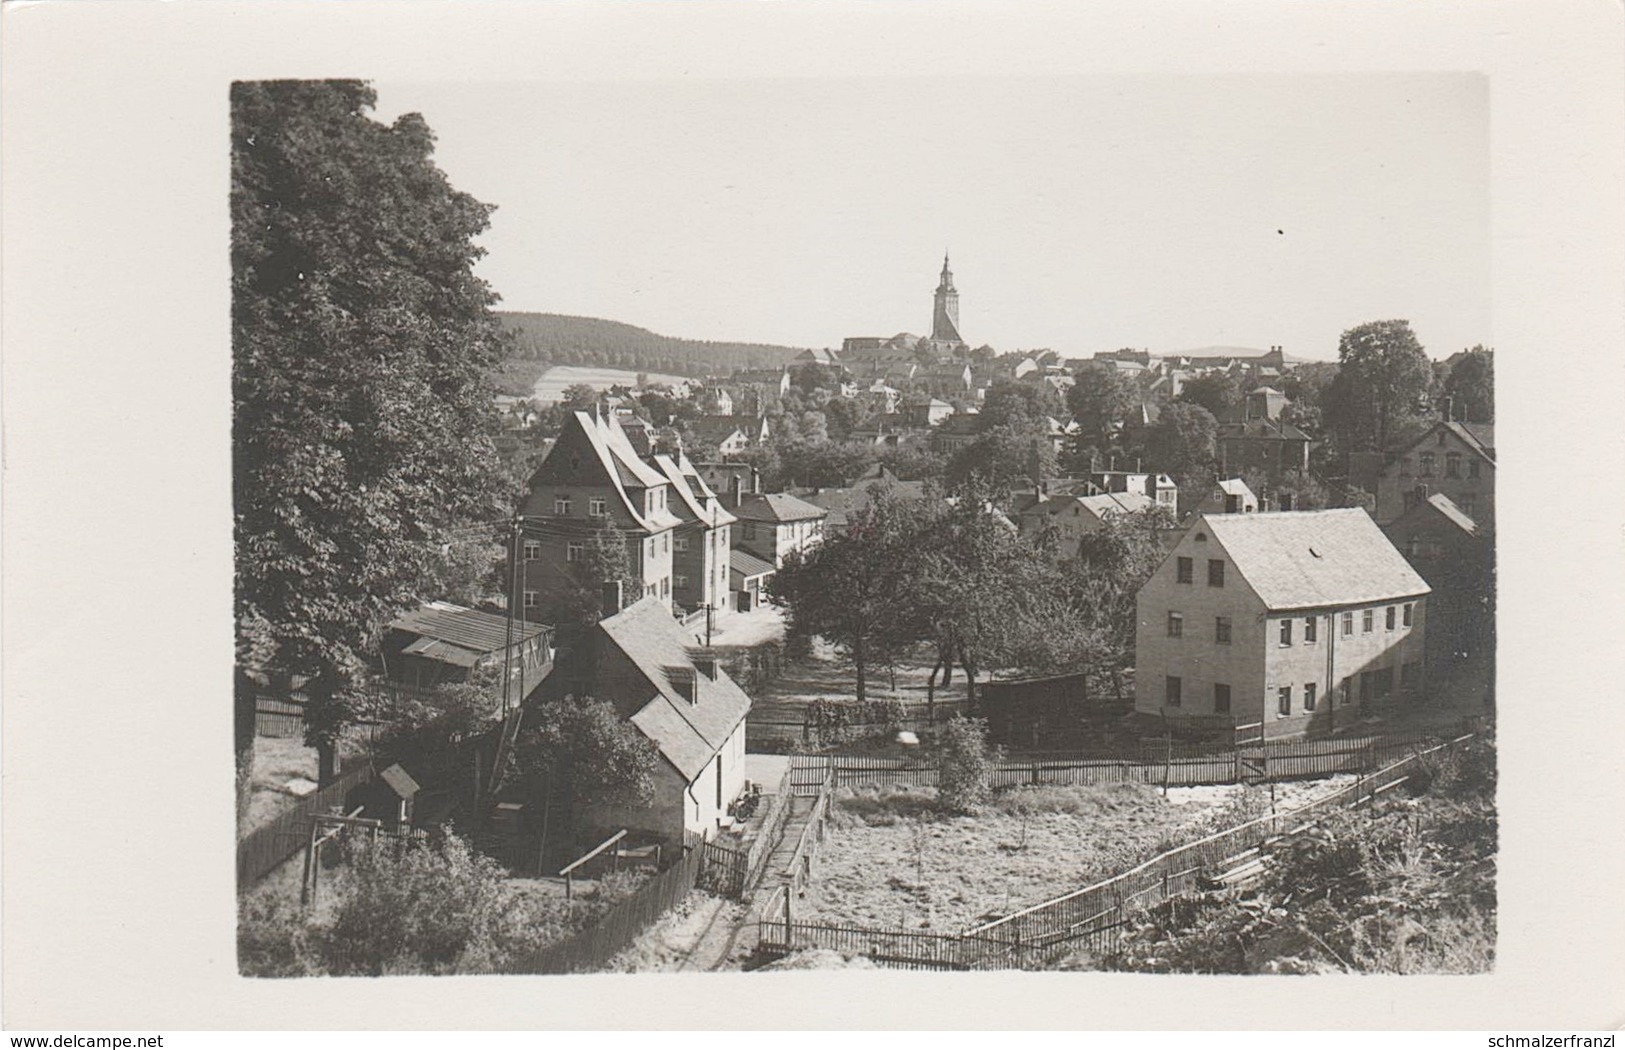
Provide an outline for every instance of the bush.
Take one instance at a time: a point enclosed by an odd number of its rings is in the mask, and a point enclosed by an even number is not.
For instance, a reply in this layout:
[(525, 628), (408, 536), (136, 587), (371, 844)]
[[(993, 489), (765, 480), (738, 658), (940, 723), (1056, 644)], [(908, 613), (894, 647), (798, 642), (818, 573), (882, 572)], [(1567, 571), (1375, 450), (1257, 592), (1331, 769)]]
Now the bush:
[(956, 716), (945, 725), (940, 738), (938, 799), (947, 810), (960, 813), (973, 813), (986, 802), (990, 794), (990, 778), (998, 754), (986, 741), (986, 721)]
[(834, 700), (819, 698), (811, 701), (806, 705), (804, 717), (808, 728), (808, 743), (814, 747), (823, 747), (875, 736), (890, 736), (900, 729), (906, 714), (906, 706), (900, 701), (892, 698), (870, 699), (862, 701)]

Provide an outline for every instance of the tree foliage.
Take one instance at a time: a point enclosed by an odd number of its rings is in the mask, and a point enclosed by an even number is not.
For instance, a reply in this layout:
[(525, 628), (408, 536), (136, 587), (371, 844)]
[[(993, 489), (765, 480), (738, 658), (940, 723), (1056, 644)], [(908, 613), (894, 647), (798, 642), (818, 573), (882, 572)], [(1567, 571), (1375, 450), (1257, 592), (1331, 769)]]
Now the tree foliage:
[(1081, 462), (1086, 461), (1091, 450), (1103, 457), (1119, 449), (1123, 424), (1141, 401), (1141, 395), (1134, 382), (1111, 366), (1092, 362), (1076, 370), (1074, 384), (1067, 392), (1067, 406), (1079, 428), (1075, 438), (1073, 454)]
[(514, 768), (524, 776), (546, 779), (568, 791), (571, 802), (580, 805), (643, 806), (654, 800), (654, 773), (661, 758), (651, 741), (621, 716), (608, 700), (568, 697), (528, 707), (511, 759)]
[(1344, 332), (1340, 340), (1338, 373), (1322, 394), (1322, 407), (1326, 425), (1341, 452), (1388, 451), (1401, 433), (1430, 412), (1429, 398), (1433, 377), (1432, 366), (1407, 320), (1387, 320), (1367, 323)]
[(1225, 371), (1211, 371), (1186, 380), (1183, 384), (1179, 400), (1205, 409), (1218, 420), (1228, 420), (1238, 415), (1245, 395), (1236, 377)]
[(458, 524), (497, 517), (508, 498), (492, 439), (496, 425), (491, 375), (505, 348), (490, 308), (496, 296), (472, 271), (492, 208), (452, 188), (432, 162), (433, 135), (420, 116), (408, 113), (387, 126), (370, 118), (375, 92), (359, 81), (240, 82), (231, 88), (231, 215), (236, 611), (240, 633), (254, 623), (269, 634), (276, 666), (307, 679), (309, 737), (331, 776), (335, 740), (351, 716), (342, 692), (362, 667), (376, 628), (441, 587), (443, 547)]
[(1443, 394), (1452, 399), (1452, 418), (1458, 421), (1473, 423), (1489, 423), (1494, 421), (1494, 372), (1493, 351), (1480, 345), (1452, 357), (1448, 375), (1443, 384)]
[(1149, 428), (1146, 439), (1146, 454), (1150, 465), (1159, 471), (1179, 475), (1210, 469), (1215, 460), (1217, 424), (1214, 415), (1200, 405), (1177, 402), (1164, 407), (1156, 422)]
[(944, 726), (939, 739), (937, 757), (939, 766), (938, 799), (942, 806), (952, 812), (966, 814), (974, 813), (985, 804), (991, 792), (991, 774), (998, 757), (995, 750), (988, 745), (986, 721), (956, 716)]

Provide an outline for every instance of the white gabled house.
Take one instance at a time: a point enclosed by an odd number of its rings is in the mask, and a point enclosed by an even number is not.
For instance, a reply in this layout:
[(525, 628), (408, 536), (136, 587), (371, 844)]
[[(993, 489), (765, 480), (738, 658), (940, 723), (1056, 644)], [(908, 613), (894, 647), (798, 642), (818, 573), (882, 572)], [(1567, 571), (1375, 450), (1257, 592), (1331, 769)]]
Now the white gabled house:
[(1139, 591), (1137, 602), (1135, 709), (1149, 725), (1246, 727), (1238, 736), (1281, 737), (1331, 729), (1351, 722), (1361, 709), (1382, 701), (1422, 701), (1426, 597), (1431, 590), (1362, 508), (1264, 514), (1202, 514)]

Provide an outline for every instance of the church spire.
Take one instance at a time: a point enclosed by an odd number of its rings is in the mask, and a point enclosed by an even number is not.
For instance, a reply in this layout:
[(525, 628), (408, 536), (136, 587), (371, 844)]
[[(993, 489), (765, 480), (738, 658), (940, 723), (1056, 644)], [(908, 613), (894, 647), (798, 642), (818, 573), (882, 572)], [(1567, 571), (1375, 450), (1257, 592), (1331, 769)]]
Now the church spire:
[(932, 340), (939, 343), (956, 344), (962, 342), (958, 326), (959, 322), (958, 295), (953, 283), (953, 278), (949, 263), (948, 253), (945, 248), (944, 262), (934, 300), (932, 332)]

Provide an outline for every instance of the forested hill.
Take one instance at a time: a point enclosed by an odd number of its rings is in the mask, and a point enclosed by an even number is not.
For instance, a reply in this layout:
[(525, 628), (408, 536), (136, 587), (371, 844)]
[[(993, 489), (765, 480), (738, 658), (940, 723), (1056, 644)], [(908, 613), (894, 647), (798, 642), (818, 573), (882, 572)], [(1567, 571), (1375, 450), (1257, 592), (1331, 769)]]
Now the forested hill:
[(552, 365), (585, 365), (685, 375), (729, 374), (738, 369), (777, 367), (792, 360), (800, 348), (764, 344), (700, 341), (663, 336), (632, 325), (601, 319), (555, 314), (498, 311), (504, 324), (517, 333), (517, 352), (520, 359)]

